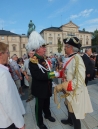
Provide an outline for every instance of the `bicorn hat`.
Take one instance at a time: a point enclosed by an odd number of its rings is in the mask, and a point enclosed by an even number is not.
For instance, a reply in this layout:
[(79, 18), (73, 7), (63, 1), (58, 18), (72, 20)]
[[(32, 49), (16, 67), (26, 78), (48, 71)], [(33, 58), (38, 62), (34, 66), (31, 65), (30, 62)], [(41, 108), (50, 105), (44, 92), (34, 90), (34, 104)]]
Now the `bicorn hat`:
[(29, 37), (28, 42), (26, 46), (26, 50), (28, 51), (35, 50), (39, 49), (41, 46), (46, 46), (47, 45), (45, 41), (39, 33), (35, 31), (32, 31), (32, 32)]
[(82, 46), (78, 38), (76, 37), (68, 37), (66, 38), (62, 41), (66, 44), (72, 45), (73, 46), (79, 49), (80, 49), (81, 45)]

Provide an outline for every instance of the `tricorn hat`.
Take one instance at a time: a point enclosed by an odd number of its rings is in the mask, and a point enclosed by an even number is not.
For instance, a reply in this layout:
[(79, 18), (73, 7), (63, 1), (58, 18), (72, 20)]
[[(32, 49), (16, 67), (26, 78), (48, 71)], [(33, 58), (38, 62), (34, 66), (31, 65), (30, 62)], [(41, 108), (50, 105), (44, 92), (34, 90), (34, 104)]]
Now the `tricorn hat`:
[(73, 46), (79, 49), (80, 49), (81, 45), (82, 46), (78, 38), (76, 37), (68, 37), (66, 38), (62, 41), (66, 44), (72, 45)]

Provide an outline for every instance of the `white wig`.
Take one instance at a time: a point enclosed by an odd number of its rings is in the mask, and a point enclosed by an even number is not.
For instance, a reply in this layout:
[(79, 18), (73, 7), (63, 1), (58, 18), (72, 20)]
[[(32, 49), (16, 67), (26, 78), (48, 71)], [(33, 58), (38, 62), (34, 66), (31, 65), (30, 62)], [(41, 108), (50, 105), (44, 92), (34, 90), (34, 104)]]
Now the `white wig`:
[(46, 44), (45, 41), (40, 34), (35, 31), (34, 31), (30, 34), (27, 45), (26, 46), (26, 50), (28, 51), (32, 50), (36, 50), (40, 48), (42, 45)]

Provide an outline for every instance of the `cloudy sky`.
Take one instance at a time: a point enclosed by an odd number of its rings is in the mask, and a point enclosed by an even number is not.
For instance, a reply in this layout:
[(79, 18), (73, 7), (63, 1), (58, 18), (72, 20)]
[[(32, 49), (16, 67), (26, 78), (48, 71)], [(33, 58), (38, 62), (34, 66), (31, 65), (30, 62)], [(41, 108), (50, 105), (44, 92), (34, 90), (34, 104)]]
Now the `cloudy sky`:
[(67, 23), (70, 21), (70, 20), (81, 28), (78, 29), (82, 30), (84, 27), (86, 31), (93, 31), (96, 29), (98, 29), (98, 0), (0, 0), (0, 29), (4, 28), (2, 29), (6, 30), (11, 31), (18, 34), (27, 34), (28, 26), (29, 21), (32, 20), (36, 27), (36, 31), (40, 32), (41, 30), (52, 26), (55, 27), (59, 27)]

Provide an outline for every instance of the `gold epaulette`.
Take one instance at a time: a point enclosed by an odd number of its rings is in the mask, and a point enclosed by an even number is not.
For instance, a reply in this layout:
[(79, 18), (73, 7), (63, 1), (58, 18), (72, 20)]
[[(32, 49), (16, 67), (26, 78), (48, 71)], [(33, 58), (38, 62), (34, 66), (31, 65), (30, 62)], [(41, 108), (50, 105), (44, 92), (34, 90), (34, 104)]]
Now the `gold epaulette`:
[(33, 64), (34, 63), (38, 64), (38, 60), (36, 56), (33, 56), (33, 58), (30, 58), (30, 60)]

